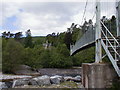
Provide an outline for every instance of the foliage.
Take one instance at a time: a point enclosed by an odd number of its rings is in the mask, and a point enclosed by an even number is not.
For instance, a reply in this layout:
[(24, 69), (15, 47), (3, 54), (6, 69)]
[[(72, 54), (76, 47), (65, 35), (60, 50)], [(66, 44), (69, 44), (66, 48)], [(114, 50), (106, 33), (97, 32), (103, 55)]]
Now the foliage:
[(51, 56), (50, 50), (44, 50), (46, 51), (42, 52), (39, 59), (42, 66), (42, 67), (49, 68), (50, 67), (50, 63), (52, 59)]
[(21, 38), (22, 36), (22, 32), (18, 32), (14, 34), (9, 31), (10, 32), (6, 32), (6, 31), (2, 33), (2, 37), (7, 39), (11, 38), (15, 38), (16, 40)]
[[(108, 19), (108, 18), (105, 17), (107, 16), (103, 16), (102, 20), (106, 26), (114, 36), (117, 36), (116, 29), (117, 31), (116, 22), (116, 17), (113, 15), (112, 17)], [(103, 29), (104, 31), (104, 28)]]
[(70, 50), (70, 46), (72, 43), (72, 35), (70, 31), (66, 32), (64, 40), (64, 42), (69, 50)]
[[(18, 42), (14, 41), (16, 40), (10, 39), (7, 41), (6, 47), (3, 48), (2, 54), (3, 60), (2, 58), (2, 63), (3, 67), (1, 68), (3, 68), (3, 72), (10, 72), (14, 66), (18, 65), (18, 64), (22, 63), (23, 55), (23, 51), (24, 47)], [(4, 44), (5, 40), (4, 42), (3, 40), (3, 46)]]
[(46, 50), (43, 52), (41, 54), (40, 58), (39, 58), (41, 62), (41, 65), (46, 68), (50, 68), (48, 67), (53, 68), (67, 68), (72, 66), (72, 60), (70, 59), (69, 52), (67, 49), (65, 50), (66, 47), (67, 48), (65, 44), (63, 45), (61, 45), (56, 48), (54, 47), (52, 47), (52, 50)]
[(31, 33), (31, 31), (29, 30), (27, 30), (25, 40), (24, 44), (25, 42), (25, 48), (29, 47), (32, 48), (33, 48), (32, 38)]
[(74, 56), (73, 59), (74, 60), (73, 63), (75, 66), (81, 66), (83, 62), (84, 63), (91, 63), (95, 61), (95, 47), (92, 47), (81, 51)]
[(62, 45), (57, 46), (56, 51), (54, 48), (54, 52), (53, 52), (51, 57), (52, 59), (51, 64), (50, 62), (51, 67), (56, 68), (67, 68), (72, 66), (72, 61), (69, 54), (69, 50), (67, 48), (65, 44), (60, 44)]

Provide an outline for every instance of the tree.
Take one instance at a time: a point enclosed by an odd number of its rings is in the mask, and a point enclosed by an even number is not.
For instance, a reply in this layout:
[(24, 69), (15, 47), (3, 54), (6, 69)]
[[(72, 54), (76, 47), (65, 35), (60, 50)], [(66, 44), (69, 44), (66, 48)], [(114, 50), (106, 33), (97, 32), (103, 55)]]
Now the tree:
[(68, 30), (65, 35), (64, 40), (64, 42), (69, 50), (70, 50), (70, 46), (72, 43), (72, 35), (69, 28), (68, 29)]
[(29, 47), (32, 48), (33, 48), (32, 37), (31, 38), (31, 33), (30, 28), (28, 31), (27, 29), (25, 40), (25, 48)]
[(22, 32), (19, 32), (15, 33), (15, 34), (14, 38), (18, 40), (22, 37)]
[(2, 37), (5, 38), (6, 38), (6, 31), (2, 33)]
[(47, 68), (51, 67), (50, 63), (52, 59), (51, 58), (51, 54), (50, 50), (46, 49), (48, 50), (44, 50), (41, 54), (39, 59), (41, 64), (43, 68)]
[(2, 33), (2, 37), (8, 39), (14, 36), (14, 34), (9, 31), (7, 34), (6, 31)]
[(51, 58), (50, 67), (55, 68), (67, 68), (72, 67), (73, 64), (70, 56), (69, 51), (66, 46), (65, 44), (61, 44), (59, 45), (54, 49), (53, 49), (51, 53), (52, 53), (51, 56)]
[(110, 24), (110, 29), (113, 35), (116, 36), (117, 36), (117, 28), (116, 21), (116, 17), (114, 15), (111, 17)]
[(10, 38), (6, 44), (6, 47), (3, 46), (4, 48), (2, 52), (2, 58), (3, 56), (2, 61), (2, 65), (3, 67), (2, 68), (3, 72), (11, 72), (14, 67), (15, 66), (16, 66), (22, 63), (24, 49), (22, 45), (18, 42), (14, 41), (16, 40), (11, 39)]

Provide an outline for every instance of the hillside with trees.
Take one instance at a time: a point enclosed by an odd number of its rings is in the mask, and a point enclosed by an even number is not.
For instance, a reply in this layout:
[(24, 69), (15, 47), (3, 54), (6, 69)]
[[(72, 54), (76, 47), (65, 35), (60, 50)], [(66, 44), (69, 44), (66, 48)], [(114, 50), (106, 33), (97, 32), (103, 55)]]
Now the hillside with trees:
[[(22, 37), (22, 32), (14, 33), (16, 34), (9, 32), (3, 32), (2, 35), (2, 71), (5, 73), (11, 73), (13, 68), (14, 67), (22, 64), (30, 66), (37, 69), (40, 68), (71, 68), (74, 66), (81, 66), (83, 62), (84, 63), (90, 62), (94, 62), (95, 58), (95, 48), (94, 46), (90, 48), (80, 51), (80, 52), (73, 56), (70, 56), (70, 45), (75, 44), (76, 40), (82, 36), (84, 34), (87, 27), (90, 22), (91, 21), (85, 21), (85, 22), (81, 28), (76, 25), (77, 24), (72, 23), (71, 27), (73, 28), (72, 30), (69, 28), (67, 28), (67, 31), (59, 33), (55, 33), (49, 34), (45, 37), (32, 37), (32, 33), (30, 30), (30, 29), (26, 31), (26, 36), (24, 37)], [(113, 16), (109, 19), (108, 19), (104, 16), (102, 19), (108, 27), (114, 35), (116, 35), (116, 31), (115, 33), (116, 27), (116, 23), (115, 25), (116, 20), (115, 16)]]

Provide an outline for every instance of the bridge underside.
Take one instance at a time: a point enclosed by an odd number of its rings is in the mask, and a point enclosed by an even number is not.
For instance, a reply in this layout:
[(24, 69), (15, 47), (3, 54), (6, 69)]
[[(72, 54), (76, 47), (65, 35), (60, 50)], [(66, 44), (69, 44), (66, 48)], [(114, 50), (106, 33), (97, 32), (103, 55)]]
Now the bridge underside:
[(93, 46), (95, 46), (95, 42), (91, 42), (91, 43), (82, 47), (71, 54), (71, 56), (72, 56), (82, 50), (89, 48)]
[(92, 29), (88, 29), (88, 31), (86, 31), (82, 37), (74, 44), (76, 45), (72, 45), (70, 50), (71, 50), (70, 54), (73, 55), (80, 51), (81, 50), (82, 50), (95, 45), (95, 31), (92, 27)]

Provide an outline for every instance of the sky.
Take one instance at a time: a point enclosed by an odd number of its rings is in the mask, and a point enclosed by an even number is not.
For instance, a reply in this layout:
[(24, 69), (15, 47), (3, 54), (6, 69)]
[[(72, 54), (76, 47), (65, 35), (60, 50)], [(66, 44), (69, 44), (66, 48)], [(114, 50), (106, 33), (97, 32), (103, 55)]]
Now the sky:
[[(45, 36), (54, 32), (56, 33), (61, 32), (67, 31), (67, 27), (68, 29), (71, 25), (73, 23), (81, 25), (83, 24), (84, 20), (88, 20), (87, 21), (92, 18), (95, 14), (95, 1), (93, 0), (88, 0), (88, 4), (86, 9), (85, 18), (84, 18), (82, 23), (82, 20), (83, 14), (86, 1), (87, 0), (38, 0), (40, 1), (36, 0), (9, 0), (9, 2), (6, 0), (2, 0), (4, 1), (0, 2), (0, 34), (5, 31), (9, 31), (13, 33), (20, 32), (20, 31), (24, 33), (22, 34), (25, 35), (25, 32), (29, 29), (31, 30), (32, 36)], [(106, 0), (107, 3), (103, 2), (101, 2), (101, 18), (102, 16), (106, 16), (109, 18), (113, 15), (115, 15), (115, 1), (113, 0), (111, 2)], [(95, 16), (93, 19), (93, 22), (95, 22)]]

